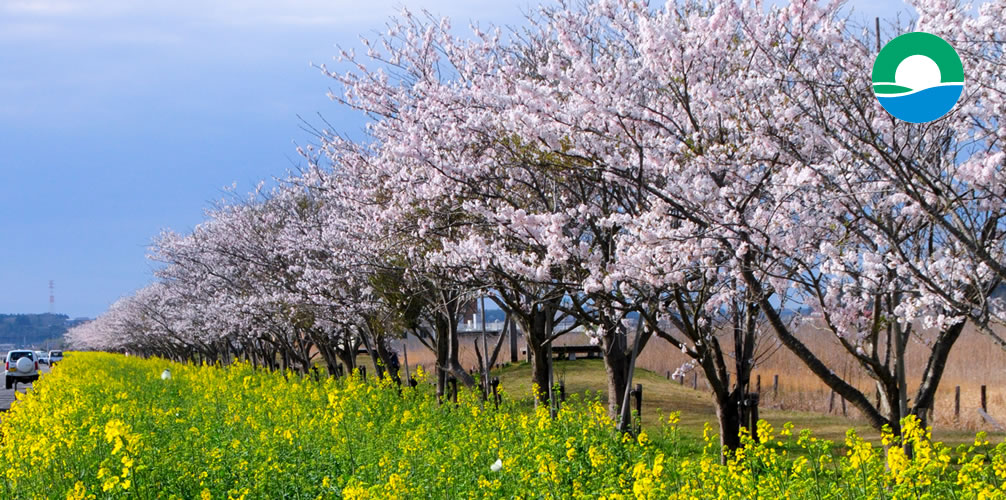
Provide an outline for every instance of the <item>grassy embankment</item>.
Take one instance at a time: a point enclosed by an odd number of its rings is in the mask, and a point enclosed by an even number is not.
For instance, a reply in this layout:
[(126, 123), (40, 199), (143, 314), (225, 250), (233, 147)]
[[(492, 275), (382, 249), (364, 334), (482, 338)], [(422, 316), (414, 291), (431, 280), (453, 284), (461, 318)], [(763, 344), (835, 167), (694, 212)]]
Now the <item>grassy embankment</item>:
[[(643, 427), (653, 432), (659, 427), (659, 417), (674, 411), (680, 412), (682, 433), (690, 437), (701, 437), (704, 423), (716, 424), (715, 408), (712, 396), (706, 389), (693, 390), (689, 384), (681, 385), (649, 370), (637, 369), (634, 381), (643, 385)], [(838, 442), (843, 440), (848, 429), (854, 428), (858, 434), (876, 445), (880, 443), (880, 435), (870, 427), (865, 420), (814, 412), (782, 410), (762, 407), (759, 416), (779, 429), (785, 422), (792, 422), (797, 430), (810, 429), (819, 437)], [(554, 362), (555, 381), (564, 379), (567, 393), (600, 393), (601, 401), (606, 402), (606, 380), (601, 359)], [(530, 405), (531, 377), (530, 365), (524, 362), (494, 371), (501, 378), (501, 385), (511, 397), (523, 399)], [(953, 445), (972, 442), (974, 438), (974, 431), (959, 429), (947, 426), (935, 425), (933, 431), (933, 438)], [(994, 442), (1002, 441), (1006, 433), (989, 432), (990, 439)]]

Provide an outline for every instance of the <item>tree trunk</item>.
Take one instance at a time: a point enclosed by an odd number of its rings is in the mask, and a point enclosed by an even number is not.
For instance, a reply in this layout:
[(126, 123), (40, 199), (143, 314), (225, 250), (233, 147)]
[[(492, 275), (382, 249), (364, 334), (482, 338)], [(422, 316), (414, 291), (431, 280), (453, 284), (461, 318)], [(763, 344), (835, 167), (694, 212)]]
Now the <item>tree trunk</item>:
[(514, 306), (513, 311), (516, 321), (520, 323), (522, 329), (525, 333), (525, 340), (532, 367), (532, 382), (537, 388), (535, 394), (537, 404), (549, 404), (549, 345), (548, 340), (552, 333), (550, 326), (549, 315), (555, 315), (555, 308), (546, 301), (534, 305), (529, 313)]
[(389, 376), (396, 384), (401, 385), (401, 380), (399, 376), (399, 370), (400, 364), (397, 353), (392, 350), (388, 347), (386, 339), (381, 338), (376, 341), (376, 350)]
[(740, 415), (740, 390), (727, 391), (726, 397), (717, 397), (717, 406), (716, 410), (719, 427), (721, 450), (720, 456), (721, 460), (721, 464), (725, 465), (727, 456), (723, 451), (724, 448), (732, 452), (740, 447), (740, 439), (739, 435), (741, 426)]
[(608, 412), (610, 419), (618, 419), (621, 412), (621, 408), (625, 393), (629, 369), (630, 357), (626, 350), (626, 342), (625, 335), (617, 333), (617, 326), (609, 326), (608, 331), (602, 337), (603, 356), (606, 373), (608, 398)]
[(446, 393), (446, 388), (449, 369), (448, 365), (450, 356), (449, 327), (446, 320), (440, 315), (438, 315), (435, 326), (437, 331), (436, 348), (436, 388), (438, 400), (442, 401)]
[(349, 375), (356, 366), (356, 356), (355, 349), (352, 345), (341, 348), (337, 348), (336, 351), (337, 355), (342, 362), (345, 369), (344, 375)]
[(449, 336), (448, 334), (450, 352), (448, 364), (450, 372), (456, 379), (467, 387), (473, 387), (476, 383), (474, 377), (464, 368), (459, 359), (460, 351), (460, 346), (459, 335), (456, 322), (452, 322), (449, 328)]
[(533, 347), (529, 344), (528, 348), (532, 351), (531, 352), (532, 382), (535, 388), (535, 392), (536, 404), (548, 404), (549, 400), (549, 370), (548, 347), (539, 344)]
[(258, 351), (254, 347), (247, 350), (250, 355), (253, 367), (258, 368), (260, 365)]

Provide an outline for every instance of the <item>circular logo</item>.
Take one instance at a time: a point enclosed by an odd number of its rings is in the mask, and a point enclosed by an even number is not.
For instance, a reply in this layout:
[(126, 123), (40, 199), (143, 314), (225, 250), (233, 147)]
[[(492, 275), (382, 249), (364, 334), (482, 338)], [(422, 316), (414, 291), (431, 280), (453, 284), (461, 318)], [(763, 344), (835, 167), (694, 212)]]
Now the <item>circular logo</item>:
[(912, 32), (896, 37), (884, 46), (875, 59), (872, 74), (873, 89), (878, 100), (885, 110), (896, 118), (910, 123), (923, 123), (933, 121), (943, 116), (953, 108), (963, 91), (963, 67), (959, 56), (950, 44), (938, 36), (923, 32)]

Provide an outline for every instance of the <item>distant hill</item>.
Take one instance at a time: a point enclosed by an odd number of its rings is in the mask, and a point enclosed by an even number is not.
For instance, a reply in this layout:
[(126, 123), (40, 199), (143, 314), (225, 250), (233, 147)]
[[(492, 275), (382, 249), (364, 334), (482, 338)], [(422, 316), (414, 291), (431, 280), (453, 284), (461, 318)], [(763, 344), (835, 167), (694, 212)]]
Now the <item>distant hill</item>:
[(86, 318), (70, 319), (67, 315), (43, 313), (45, 314), (0, 314), (0, 346), (6, 345), (7, 348), (36, 347), (61, 347), (63, 336), (68, 329), (86, 321)]

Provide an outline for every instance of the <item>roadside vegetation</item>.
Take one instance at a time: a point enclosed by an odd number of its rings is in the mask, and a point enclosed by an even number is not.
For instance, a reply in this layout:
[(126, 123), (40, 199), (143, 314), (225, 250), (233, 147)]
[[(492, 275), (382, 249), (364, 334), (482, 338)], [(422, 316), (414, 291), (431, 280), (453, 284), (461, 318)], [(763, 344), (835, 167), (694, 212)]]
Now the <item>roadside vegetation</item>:
[(910, 459), (888, 432), (882, 437), (885, 448), (865, 442), (853, 432), (837, 443), (762, 422), (757, 429), (761, 445), (742, 432), (742, 446), (721, 466), (718, 440), (709, 425), (699, 439), (681, 436), (677, 414), (666, 416), (658, 428), (632, 436), (616, 431), (599, 401), (574, 397), (552, 417), (543, 405), (534, 410), (504, 394), (499, 408), (473, 391), (461, 390), (457, 403), (440, 401), (423, 373), (416, 388), (400, 388), (390, 378), (326, 377), (319, 380), (289, 372), (262, 370), (241, 362), (226, 366), (201, 366), (103, 353), (75, 353), (20, 398), (0, 424), (0, 458), (6, 465), (0, 487), (3, 498), (734, 498), (738, 497), (839, 498), (968, 498), (1001, 495), (1006, 463), (1006, 445), (993, 446), (981, 435), (954, 450), (930, 441), (928, 432), (911, 416), (901, 429), (915, 451)]
[[(325, 125), (303, 148), (300, 167), (249, 195), (221, 200), (190, 233), (163, 232), (151, 245), (155, 280), (66, 335), (76, 349), (128, 353), (132, 358), (87, 354), (46, 380), (4, 420), (7, 486), (15, 498), (48, 484), (83, 495), (167, 492), (184, 497), (584, 497), (945, 498), (997, 495), (1006, 471), (1003, 449), (969, 435), (959, 450), (931, 443), (929, 424), (1002, 428), (990, 413), (1002, 410), (1002, 394), (987, 398), (1006, 350), (1006, 144), (1004, 75), (1006, 0), (966, 10), (941, 0), (913, 0), (918, 16), (907, 28), (895, 22), (858, 25), (841, 4), (799, 0), (770, 5), (694, 0), (655, 5), (626, 0), (544, 4), (509, 31), (474, 25), (463, 35), (446, 19), (405, 11), (320, 71), (333, 86), (332, 101), (367, 118), (363, 136)], [(969, 75), (965, 93), (947, 116), (923, 125), (896, 120), (881, 107), (869, 78), (881, 44), (905, 31), (924, 31), (952, 41)], [(641, 380), (665, 414), (656, 422), (646, 407), (643, 430), (634, 429), (632, 397)], [(581, 373), (554, 359), (576, 351), (601, 358)], [(509, 393), (499, 410), (486, 401), (498, 376)], [(792, 416), (831, 438), (817, 439), (784, 426)], [(497, 336), (486, 335), (486, 306), (503, 311)], [(527, 364), (494, 372), (507, 351), (516, 362), (519, 337)], [(786, 411), (823, 407), (834, 416), (816, 418)], [(171, 380), (159, 379), (164, 359), (179, 363)], [(575, 350), (555, 349), (571, 336), (580, 338)], [(567, 402), (551, 388), (568, 382)], [(415, 384), (416, 362), (430, 369)]]

